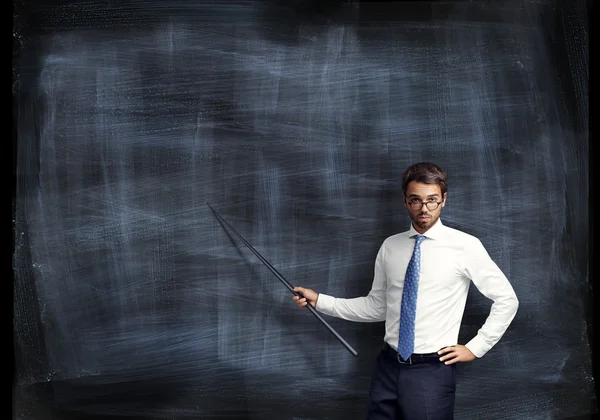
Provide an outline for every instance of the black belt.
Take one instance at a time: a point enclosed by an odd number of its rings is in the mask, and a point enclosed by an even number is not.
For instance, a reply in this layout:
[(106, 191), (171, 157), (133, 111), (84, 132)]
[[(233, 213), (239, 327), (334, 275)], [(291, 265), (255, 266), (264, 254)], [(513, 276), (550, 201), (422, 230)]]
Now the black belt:
[(383, 351), (392, 357), (396, 359), (399, 363), (404, 364), (429, 363), (435, 363), (433, 362), (443, 363), (438, 359), (440, 359), (440, 355), (436, 353), (416, 354), (414, 353), (406, 360), (393, 348), (386, 342), (384, 342)]

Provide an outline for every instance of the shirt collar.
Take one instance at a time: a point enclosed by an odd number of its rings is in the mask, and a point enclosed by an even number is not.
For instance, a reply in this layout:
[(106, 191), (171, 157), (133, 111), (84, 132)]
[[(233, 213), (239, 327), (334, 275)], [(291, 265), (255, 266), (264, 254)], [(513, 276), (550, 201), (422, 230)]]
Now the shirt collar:
[[(441, 238), (443, 234), (444, 226), (440, 217), (433, 226), (423, 234), (421, 234), (427, 238), (437, 240)], [(409, 237), (412, 237), (416, 235), (421, 235), (420, 233), (415, 230), (413, 225), (411, 222), (409, 233)]]

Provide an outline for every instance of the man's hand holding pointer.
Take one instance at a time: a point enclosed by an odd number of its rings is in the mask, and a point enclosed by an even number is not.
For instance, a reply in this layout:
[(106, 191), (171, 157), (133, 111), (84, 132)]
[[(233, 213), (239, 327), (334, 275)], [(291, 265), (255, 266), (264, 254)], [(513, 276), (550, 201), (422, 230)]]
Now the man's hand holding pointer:
[(303, 298), (298, 296), (293, 296), (293, 301), (294, 299), (299, 307), (305, 307), (309, 302), (313, 308), (316, 308), (316, 304), (318, 299), (318, 293), (310, 289), (301, 287), (295, 287), (293, 290), (298, 293), (302, 294), (304, 296)]

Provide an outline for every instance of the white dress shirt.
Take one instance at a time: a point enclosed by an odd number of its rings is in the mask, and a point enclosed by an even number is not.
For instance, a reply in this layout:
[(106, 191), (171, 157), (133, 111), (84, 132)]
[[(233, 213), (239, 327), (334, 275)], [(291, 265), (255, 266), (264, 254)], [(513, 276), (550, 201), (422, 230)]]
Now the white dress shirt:
[[(512, 287), (507, 278), (490, 257), (479, 239), (471, 235), (446, 226), (439, 220), (424, 235), (426, 239), (421, 244), (420, 273), (416, 311), (414, 353), (434, 353), (447, 346), (456, 345), (471, 280), (482, 294), (493, 301), (488, 318), (477, 334), (465, 346), (477, 357), (482, 357), (500, 340), (515, 316), (518, 308), (518, 300)], [(388, 237), (381, 246), (375, 260), (373, 284), (368, 296), (352, 298), (336, 298), (322, 293), (318, 295), (316, 309), (321, 313), (356, 322), (386, 322), (384, 340), (395, 350), (398, 346), (400, 313), (405, 273), (413, 252), (415, 241), (413, 236), (419, 234), (412, 225), (408, 231)]]

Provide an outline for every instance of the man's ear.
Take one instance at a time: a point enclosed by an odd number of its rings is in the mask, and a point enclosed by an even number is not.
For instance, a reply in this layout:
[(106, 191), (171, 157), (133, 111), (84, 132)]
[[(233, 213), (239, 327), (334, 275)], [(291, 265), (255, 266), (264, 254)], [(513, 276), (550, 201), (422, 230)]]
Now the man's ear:
[(446, 203), (447, 195), (447, 193), (444, 193), (443, 196), (442, 207), (444, 207)]
[(402, 193), (402, 198), (403, 204), (405, 208), (409, 208), (408, 207), (406, 203), (406, 198), (404, 193)]

